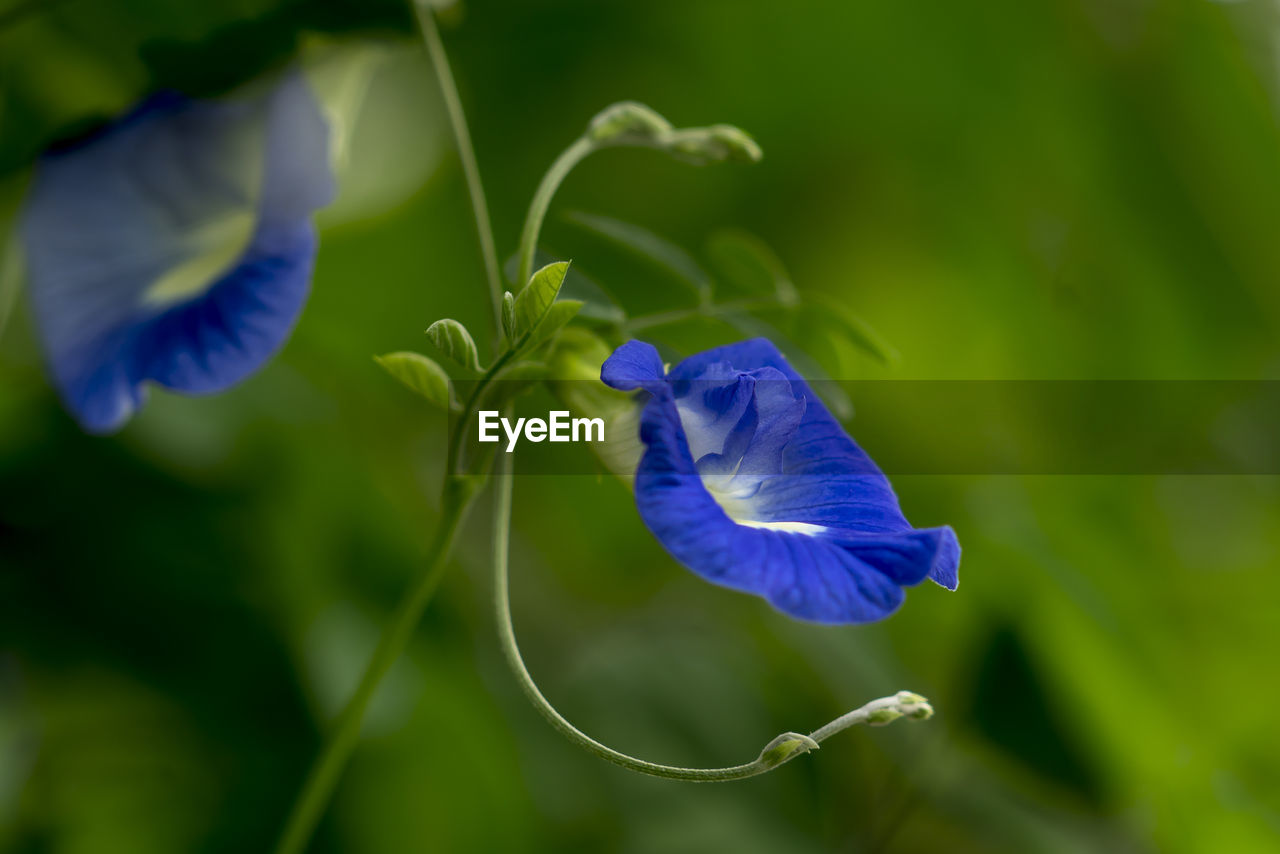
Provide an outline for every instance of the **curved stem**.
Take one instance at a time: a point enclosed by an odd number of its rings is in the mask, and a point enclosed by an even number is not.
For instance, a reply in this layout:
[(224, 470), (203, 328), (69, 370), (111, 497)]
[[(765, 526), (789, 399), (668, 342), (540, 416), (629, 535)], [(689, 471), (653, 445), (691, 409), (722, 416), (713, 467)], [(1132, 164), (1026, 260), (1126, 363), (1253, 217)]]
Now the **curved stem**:
[(552, 726), (572, 742), (597, 757), (643, 774), (670, 779), (694, 782), (723, 782), (756, 776), (767, 772), (802, 754), (818, 748), (818, 743), (851, 726), (866, 723), (882, 726), (899, 717), (927, 718), (933, 711), (923, 697), (909, 692), (875, 700), (834, 720), (807, 736), (793, 732), (783, 733), (768, 743), (755, 760), (738, 765), (718, 768), (691, 768), (654, 763), (625, 754), (599, 742), (577, 729), (547, 701), (530, 674), (520, 653), (511, 618), (508, 575), (510, 522), (512, 495), (511, 455), (500, 455), (496, 480), (496, 501), (493, 538), (493, 575), (495, 606), (500, 642), (508, 664), (526, 697)]
[(439, 33), (430, 4), (419, 0), (413, 3), (419, 25), (439, 83), (454, 135), (471, 202), (487, 280), (495, 347), (502, 335), (501, 308), (503, 290), (496, 248), (486, 200), (472, 141), (456, 84)]
[(575, 166), (601, 146), (584, 136), (577, 140), (557, 158), (544, 176), (532, 200), (522, 232), (518, 273), (515, 283), (517, 288), (525, 287), (533, 273), (534, 257), (540, 231), (551, 201), (562, 182)]
[(296, 800), (276, 848), (276, 854), (299, 854), (304, 851), (317, 823), (330, 799), (342, 772), (358, 740), (364, 715), (386, 673), (401, 655), (444, 572), (458, 530), (475, 494), (474, 484), (450, 477), (447, 481), (441, 515), (427, 562), (416, 582), (400, 603), (383, 633), (354, 693), (342, 711), (321, 753), (312, 767)]

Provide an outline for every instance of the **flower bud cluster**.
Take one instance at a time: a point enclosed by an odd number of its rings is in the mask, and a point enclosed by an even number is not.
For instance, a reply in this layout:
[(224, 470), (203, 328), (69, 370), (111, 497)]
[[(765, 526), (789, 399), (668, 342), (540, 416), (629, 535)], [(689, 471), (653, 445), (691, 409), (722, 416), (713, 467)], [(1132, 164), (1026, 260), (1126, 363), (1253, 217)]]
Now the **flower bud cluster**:
[(597, 114), (588, 125), (585, 138), (600, 146), (640, 146), (658, 149), (695, 163), (719, 161), (755, 162), (761, 159), (762, 153), (757, 143), (743, 130), (734, 126), (721, 124), (704, 127), (676, 129), (662, 116), (643, 104), (628, 101), (614, 104)]

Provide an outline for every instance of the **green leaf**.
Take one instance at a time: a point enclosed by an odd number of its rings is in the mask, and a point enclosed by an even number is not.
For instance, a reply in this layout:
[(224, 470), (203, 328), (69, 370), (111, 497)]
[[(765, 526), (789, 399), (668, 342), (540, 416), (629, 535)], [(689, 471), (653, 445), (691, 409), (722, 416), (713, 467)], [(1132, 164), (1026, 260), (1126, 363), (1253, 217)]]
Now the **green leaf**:
[(583, 305), (582, 301), (561, 299), (555, 302), (549, 309), (536, 329), (530, 339), (529, 346), (536, 346), (551, 338), (574, 317), (578, 314)]
[(425, 356), (417, 353), (401, 351), (374, 357), (376, 362), (385, 370), (411, 390), (442, 409), (459, 408), (452, 394), (449, 376), (439, 364)]
[(712, 288), (710, 276), (689, 253), (667, 240), (639, 226), (603, 216), (576, 212), (569, 215), (569, 219), (576, 224), (618, 245), (647, 259), (695, 292), (702, 303), (710, 302)]
[(725, 280), (750, 293), (774, 295), (781, 303), (790, 304), (796, 303), (797, 293), (788, 273), (778, 257), (763, 240), (747, 232), (735, 229), (725, 229), (716, 232), (708, 239), (707, 254)]
[[(624, 324), (628, 315), (610, 293), (594, 280), (583, 274), (577, 266), (571, 265), (565, 277), (560, 293), (560, 299), (574, 299), (584, 303), (579, 315), (581, 318), (616, 325)], [(533, 263), (539, 267), (561, 260), (543, 250), (536, 250)], [(519, 255), (512, 255), (503, 267), (508, 280), (515, 280), (519, 262)]]
[(557, 262), (546, 266), (537, 271), (515, 299), (513, 305), (511, 331), (508, 336), (514, 341), (518, 341), (535, 328), (547, 313), (555, 301), (562, 285), (569, 266), (568, 262)]
[(426, 334), (433, 344), (455, 363), (474, 371), (482, 370), (479, 360), (478, 349), (468, 330), (459, 322), (448, 317), (435, 322), (426, 330)]

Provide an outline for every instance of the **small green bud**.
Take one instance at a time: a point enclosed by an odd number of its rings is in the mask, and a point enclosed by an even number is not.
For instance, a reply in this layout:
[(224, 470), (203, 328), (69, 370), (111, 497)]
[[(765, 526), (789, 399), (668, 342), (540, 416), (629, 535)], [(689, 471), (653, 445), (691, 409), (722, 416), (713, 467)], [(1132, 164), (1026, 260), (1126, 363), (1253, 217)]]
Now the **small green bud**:
[(748, 162), (752, 163), (760, 161), (763, 155), (759, 146), (749, 134), (741, 129), (730, 125), (715, 125), (708, 129), (712, 139), (722, 146), (725, 152), (724, 159), (740, 162)]
[(903, 710), (905, 716), (914, 720), (926, 720), (933, 716), (933, 708), (927, 703), (920, 704), (908, 707)]
[(515, 298), (512, 292), (506, 291), (503, 296), (501, 311), (501, 317), (503, 332), (510, 341), (513, 337), (514, 319), (514, 308)]
[(586, 136), (595, 142), (626, 144), (648, 143), (657, 144), (662, 137), (673, 129), (669, 121), (650, 108), (637, 102), (628, 101), (614, 104), (601, 111), (589, 123)]
[(684, 129), (671, 133), (665, 149), (696, 164), (719, 161), (756, 162), (762, 158), (761, 149), (745, 131), (731, 125), (715, 125), (710, 127)]
[(933, 714), (933, 710), (926, 698), (921, 695), (907, 691), (900, 691), (894, 696), (899, 708), (904, 716), (914, 720), (924, 720), (930, 718)]
[(819, 749), (818, 743), (808, 736), (792, 732), (780, 734), (765, 746), (757, 761), (769, 768), (773, 768), (798, 755)]
[(751, 136), (738, 127), (723, 124), (701, 127), (675, 129), (668, 120), (650, 108), (637, 102), (620, 102), (605, 108), (592, 119), (584, 135), (587, 140), (603, 145), (633, 145), (659, 149), (696, 164), (718, 161), (757, 162), (762, 158), (761, 149)]
[(870, 712), (867, 718), (868, 724), (872, 726), (885, 726), (902, 717), (903, 713), (896, 708), (887, 707), (876, 709)]

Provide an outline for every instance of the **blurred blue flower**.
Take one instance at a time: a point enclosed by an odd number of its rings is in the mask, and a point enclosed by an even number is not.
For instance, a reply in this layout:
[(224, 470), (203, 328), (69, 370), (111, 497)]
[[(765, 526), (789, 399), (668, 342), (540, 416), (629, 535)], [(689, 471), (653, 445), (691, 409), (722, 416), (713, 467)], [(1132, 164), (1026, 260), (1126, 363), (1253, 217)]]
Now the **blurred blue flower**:
[(711, 350), (684, 360), (668, 373), (653, 346), (636, 340), (623, 345), (604, 363), (601, 376), (606, 384), (620, 390), (644, 389), (650, 396), (640, 418), (640, 438), (645, 447), (635, 478), (636, 502), (644, 522), (674, 557), (710, 582), (762, 596), (790, 616), (825, 623), (858, 623), (880, 619), (892, 613), (904, 600), (903, 588), (930, 579), (952, 591), (957, 587), (960, 549), (952, 528), (915, 529), (906, 521), (886, 477), (843, 429), (770, 341), (755, 339)]
[(38, 163), (18, 227), (39, 334), (55, 383), (67, 406), (86, 429), (103, 433), (120, 427), (143, 401), (147, 381), (190, 394), (221, 391), (258, 369), (286, 340), (307, 297), (318, 240), (311, 216), (334, 196), (328, 122), (302, 74), (293, 70), (267, 86), (223, 100), (194, 100), (172, 93), (157, 94), (89, 139), (46, 153)]

